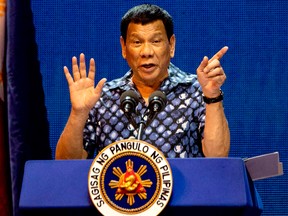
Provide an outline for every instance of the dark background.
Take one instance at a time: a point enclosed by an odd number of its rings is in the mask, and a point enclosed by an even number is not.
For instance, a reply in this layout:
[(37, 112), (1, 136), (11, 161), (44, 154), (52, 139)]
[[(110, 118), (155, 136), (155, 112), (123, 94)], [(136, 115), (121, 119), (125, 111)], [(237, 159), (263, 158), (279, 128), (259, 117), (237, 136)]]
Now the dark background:
[[(157, 4), (167, 10), (174, 17), (176, 41), (176, 53), (172, 62), (183, 70), (193, 74), (205, 54), (210, 58), (221, 48), (226, 45), (230, 48), (221, 61), (227, 75), (227, 81), (223, 86), (225, 111), (229, 122), (231, 133), (231, 150), (230, 157), (239, 157), (244, 158), (278, 151), (284, 167), (284, 173), (287, 172), (288, 152), (287, 148), (288, 128), (288, 96), (288, 69), (287, 65), (288, 39), (288, 0), (249, 0), (215, 1), (199, 0), (182, 1), (176, 0), (172, 1), (162, 0), (148, 2)], [(109, 80), (122, 76), (128, 69), (126, 62), (122, 59), (119, 40), (120, 34), (119, 26), (121, 18), (126, 11), (133, 6), (148, 1), (129, 0), (82, 0), (31, 0), (39, 59), (49, 123), (49, 136), (51, 149), (54, 157), (56, 143), (69, 115), (70, 109), (69, 91), (63, 71), (63, 65), (71, 67), (71, 59), (74, 55), (78, 56), (82, 52), (86, 55), (86, 59), (95, 58), (97, 68), (97, 81), (104, 76)], [(288, 215), (288, 202), (287, 175), (256, 181), (255, 183), (264, 205), (263, 215)]]

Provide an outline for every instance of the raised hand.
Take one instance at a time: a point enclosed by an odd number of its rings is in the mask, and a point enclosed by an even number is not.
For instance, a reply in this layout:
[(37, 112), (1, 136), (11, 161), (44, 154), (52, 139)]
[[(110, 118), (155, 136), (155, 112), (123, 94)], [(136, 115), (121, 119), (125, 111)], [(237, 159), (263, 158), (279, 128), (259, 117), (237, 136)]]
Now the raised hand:
[(198, 79), (203, 91), (204, 95), (211, 98), (216, 97), (219, 95), (220, 87), (222, 86), (226, 79), (226, 75), (221, 65), (220, 60), (224, 55), (227, 51), (228, 49), (227, 45), (221, 49), (210, 59), (206, 56), (203, 59), (196, 71), (197, 73)]
[(72, 106), (73, 111), (85, 114), (91, 109), (100, 98), (103, 86), (106, 81), (106, 78), (101, 79), (98, 83), (96, 87), (94, 87), (95, 83), (95, 62), (93, 58), (90, 59), (90, 64), (88, 73), (88, 77), (86, 71), (85, 56), (81, 52), (80, 57), (79, 67), (75, 55), (72, 59), (72, 66), (73, 78), (66, 66), (64, 68), (64, 73), (69, 86), (70, 98)]

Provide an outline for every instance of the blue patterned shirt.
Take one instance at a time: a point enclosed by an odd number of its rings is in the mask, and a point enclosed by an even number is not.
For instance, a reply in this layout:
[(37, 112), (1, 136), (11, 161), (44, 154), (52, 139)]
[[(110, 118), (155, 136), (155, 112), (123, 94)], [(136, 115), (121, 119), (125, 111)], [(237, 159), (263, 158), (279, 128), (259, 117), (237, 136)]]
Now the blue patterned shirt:
[[(157, 114), (153, 121), (147, 127), (143, 132), (141, 139), (157, 147), (168, 158), (204, 157), (201, 142), (203, 135), (205, 120), (205, 105), (202, 98), (202, 90), (195, 74), (189, 74), (182, 71), (171, 63), (168, 70), (169, 75), (162, 83), (159, 89), (167, 96), (167, 103), (163, 111)], [(129, 122), (124, 113), (120, 107), (120, 97), (123, 92), (131, 89), (135, 91), (139, 97), (140, 101), (135, 110), (138, 114), (135, 118), (136, 124), (140, 123), (141, 117), (147, 108), (144, 100), (132, 82), (132, 71), (130, 70), (121, 78), (105, 83), (100, 100), (95, 105), (91, 110), (84, 129), (84, 148), (88, 153), (88, 158), (92, 158), (106, 146), (116, 141), (133, 137), (137, 137), (137, 131)]]

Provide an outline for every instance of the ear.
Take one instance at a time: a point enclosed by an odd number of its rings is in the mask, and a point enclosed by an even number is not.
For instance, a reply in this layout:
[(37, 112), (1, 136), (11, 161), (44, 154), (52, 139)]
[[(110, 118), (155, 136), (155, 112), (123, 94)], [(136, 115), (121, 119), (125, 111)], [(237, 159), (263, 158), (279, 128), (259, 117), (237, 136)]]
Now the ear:
[(173, 58), (175, 53), (176, 38), (174, 34), (170, 37), (169, 43), (170, 45), (170, 57)]
[(126, 58), (126, 45), (124, 40), (122, 36), (120, 36), (120, 41), (122, 52), (122, 56), (125, 60)]

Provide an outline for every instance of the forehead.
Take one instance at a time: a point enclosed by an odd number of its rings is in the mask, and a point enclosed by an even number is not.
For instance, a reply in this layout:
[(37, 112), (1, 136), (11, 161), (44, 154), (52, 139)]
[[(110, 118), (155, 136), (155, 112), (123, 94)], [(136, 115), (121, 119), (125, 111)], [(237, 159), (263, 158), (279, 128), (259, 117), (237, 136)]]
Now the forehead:
[(150, 34), (166, 34), (165, 26), (164, 25), (162, 21), (163, 20), (157, 20), (146, 24), (136, 23), (132, 23), (134, 22), (129, 23), (127, 31), (127, 36), (135, 35), (144, 36)]

